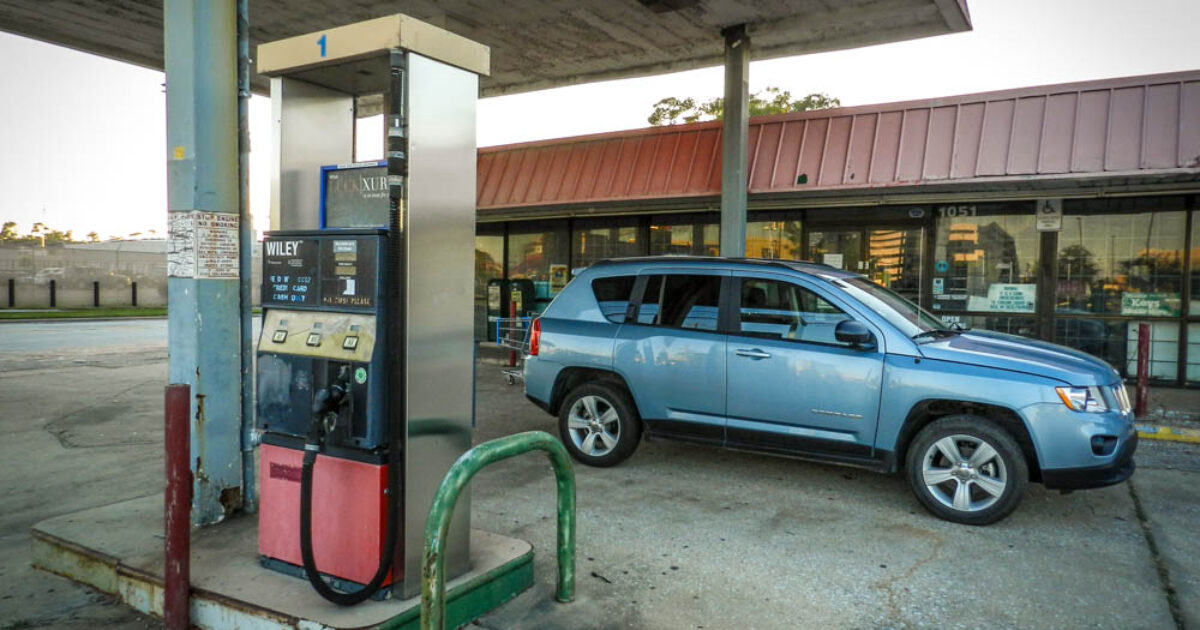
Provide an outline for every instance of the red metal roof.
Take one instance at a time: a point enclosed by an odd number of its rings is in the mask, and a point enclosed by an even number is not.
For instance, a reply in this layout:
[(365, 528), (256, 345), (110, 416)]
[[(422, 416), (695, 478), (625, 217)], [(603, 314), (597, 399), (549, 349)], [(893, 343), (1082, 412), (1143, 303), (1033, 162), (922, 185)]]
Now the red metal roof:
[[(1194, 169), (1200, 174), (1200, 71), (1011, 90), (899, 103), (835, 109), (753, 118), (749, 128), (748, 190), (752, 194), (987, 181), (999, 178), (1072, 178)], [(483, 148), (478, 150), (477, 208), (489, 209), (713, 196), (720, 194), (721, 123), (706, 122)]]

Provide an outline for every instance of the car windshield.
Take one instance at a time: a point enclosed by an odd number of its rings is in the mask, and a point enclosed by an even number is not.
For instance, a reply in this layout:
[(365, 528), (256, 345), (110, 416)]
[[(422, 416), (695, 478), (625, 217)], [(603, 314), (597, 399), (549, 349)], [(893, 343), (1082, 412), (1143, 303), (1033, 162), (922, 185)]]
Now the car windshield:
[(836, 284), (852, 296), (886, 319), (903, 333), (911, 337), (931, 331), (947, 331), (951, 330), (935, 316), (921, 308), (911, 301), (890, 290), (861, 277), (839, 279)]

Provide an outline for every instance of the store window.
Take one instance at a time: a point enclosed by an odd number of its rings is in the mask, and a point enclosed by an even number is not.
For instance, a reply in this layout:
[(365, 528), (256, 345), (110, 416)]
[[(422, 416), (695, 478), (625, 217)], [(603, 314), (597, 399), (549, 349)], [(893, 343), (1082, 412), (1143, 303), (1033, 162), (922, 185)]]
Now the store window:
[(649, 255), (674, 254), (678, 255), (719, 256), (719, 218), (715, 215), (670, 215), (654, 217), (650, 227)]
[(1031, 204), (962, 204), (942, 206), (937, 210), (933, 277), (931, 291), (934, 311), (962, 311), (974, 313), (1034, 313), (1036, 305), (1036, 282), (1038, 265), (1039, 234), (1036, 230), (1034, 209)]
[(988, 315), (954, 315), (944, 314), (939, 317), (947, 325), (956, 325), (970, 329), (980, 329), (1028, 337), (1036, 337), (1038, 333), (1035, 318), (1031, 316), (1027, 317), (1000, 316)]
[(1192, 323), (1187, 326), (1187, 340), (1188, 346), (1187, 350), (1186, 381), (1190, 384), (1200, 384), (1200, 323)]
[(531, 279), (534, 283), (539, 312), (564, 287), (570, 278), (568, 265), (569, 239), (565, 221), (560, 223), (531, 226), (521, 226), (511, 223), (508, 241), (508, 279)]
[(503, 260), (504, 238), (502, 230), (491, 231), (481, 225), (475, 238), (475, 270), (474, 293), (475, 335), (478, 340), (486, 338), (487, 285), (490, 280), (503, 277)]
[(490, 280), (503, 277), (503, 261), (504, 239), (503, 234), (478, 234), (475, 238), (475, 288), (474, 295), (477, 300), (486, 299), (486, 287)]
[(642, 255), (642, 245), (639, 238), (639, 231), (636, 218), (609, 218), (594, 220), (576, 221), (572, 235), (572, 264), (577, 268), (587, 267), (601, 260), (615, 258), (622, 258)]
[(1056, 290), (1055, 341), (1103, 358), (1128, 378), (1136, 373), (1139, 324), (1146, 323), (1150, 338), (1149, 368), (1151, 379), (1169, 382), (1178, 380), (1180, 332), (1187, 228), (1185, 197), (1151, 197), (1118, 199), (1065, 201), (1062, 230), (1058, 233), (1058, 272)]
[[(1182, 209), (1183, 198), (1160, 198), (1066, 202), (1058, 246), (1058, 280), (1056, 292), (1056, 311), (1061, 314), (1095, 313), (1141, 317), (1178, 317), (1181, 313), (1183, 262), (1186, 232), (1186, 214)], [(1172, 206), (1180, 206), (1180, 211), (1168, 210)]]
[(1178, 322), (1133, 322), (1127, 323), (1125, 352), (1126, 362), (1123, 373), (1136, 376), (1138, 356), (1138, 337), (1140, 324), (1145, 323), (1150, 334), (1149, 358), (1149, 378), (1157, 380), (1175, 381), (1177, 377), (1178, 368), (1179, 328)]
[[(1200, 318), (1200, 211), (1193, 211), (1192, 216), (1192, 224), (1189, 255), (1190, 261), (1190, 304), (1189, 315), (1194, 318)], [(1194, 359), (1200, 364), (1200, 355)], [(1200, 200), (1200, 197), (1194, 197), (1193, 200)]]
[(800, 220), (790, 220), (781, 214), (769, 217), (756, 213), (751, 215), (751, 220), (746, 223), (746, 256), (753, 258), (796, 260), (802, 260), (802, 225)]
[[(1200, 211), (1193, 211), (1192, 216), (1192, 224), (1189, 255), (1190, 261), (1190, 302), (1188, 314), (1193, 321), (1186, 326), (1186, 338), (1187, 346), (1185, 376), (1187, 383), (1193, 385), (1200, 385), (1200, 323), (1196, 323), (1200, 316)], [(1197, 198), (1193, 197), (1193, 208), (1196, 207)]]

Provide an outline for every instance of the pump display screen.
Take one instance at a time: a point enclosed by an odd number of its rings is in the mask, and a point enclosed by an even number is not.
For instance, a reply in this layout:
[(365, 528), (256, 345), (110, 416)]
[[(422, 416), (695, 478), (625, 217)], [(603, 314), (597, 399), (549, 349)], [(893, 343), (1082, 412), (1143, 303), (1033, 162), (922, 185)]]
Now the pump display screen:
[(383, 234), (365, 234), (346, 231), (331, 231), (317, 234), (297, 232), (268, 234), (263, 243), (262, 305), (291, 308), (335, 307), (339, 310), (373, 310), (377, 304), (380, 281), (380, 250)]
[(389, 200), (386, 165), (373, 163), (368, 165), (328, 166), (322, 168), (323, 228), (363, 228), (386, 227)]
[(375, 239), (346, 239), (327, 239), (322, 241), (321, 295), (322, 305), (331, 306), (372, 307), (375, 296), (376, 264), (376, 254)]

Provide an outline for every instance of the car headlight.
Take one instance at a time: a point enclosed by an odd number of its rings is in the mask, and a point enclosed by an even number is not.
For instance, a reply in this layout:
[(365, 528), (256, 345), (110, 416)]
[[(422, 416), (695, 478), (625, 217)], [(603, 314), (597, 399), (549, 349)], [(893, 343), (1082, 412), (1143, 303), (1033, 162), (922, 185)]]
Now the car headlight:
[(1075, 411), (1096, 413), (1109, 411), (1109, 407), (1104, 398), (1099, 387), (1091, 386), (1089, 387), (1057, 387), (1056, 392), (1064, 404), (1069, 408)]

